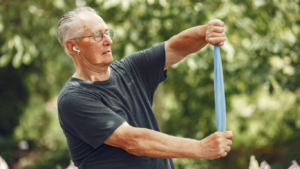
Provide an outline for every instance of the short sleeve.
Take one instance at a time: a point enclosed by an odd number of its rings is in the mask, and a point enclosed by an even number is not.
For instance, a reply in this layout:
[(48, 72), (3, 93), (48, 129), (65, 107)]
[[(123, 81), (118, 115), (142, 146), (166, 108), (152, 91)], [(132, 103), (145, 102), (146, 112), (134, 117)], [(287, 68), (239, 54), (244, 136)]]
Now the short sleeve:
[(148, 49), (138, 52), (134, 53), (123, 58), (121, 61), (122, 62), (129, 66), (130, 68), (134, 69), (133, 71), (137, 74), (138, 74), (141, 79), (146, 82), (146, 84), (151, 92), (154, 93), (159, 83), (167, 79), (167, 71), (164, 71), (165, 61), (165, 42), (163, 42)]
[(80, 93), (66, 93), (58, 102), (58, 107), (59, 115), (61, 126), (64, 130), (77, 137), (90, 145), (95, 149), (103, 143), (119, 126), (125, 122), (123, 118), (114, 112), (99, 101), (88, 96)]

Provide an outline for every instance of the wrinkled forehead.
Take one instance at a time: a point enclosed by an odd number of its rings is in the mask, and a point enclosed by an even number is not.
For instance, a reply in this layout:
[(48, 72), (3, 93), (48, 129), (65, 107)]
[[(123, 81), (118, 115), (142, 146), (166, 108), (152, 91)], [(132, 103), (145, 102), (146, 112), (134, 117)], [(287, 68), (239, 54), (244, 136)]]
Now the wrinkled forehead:
[(89, 33), (87, 34), (93, 33), (100, 30), (101, 31), (107, 29), (107, 26), (102, 18), (98, 15), (94, 13), (88, 12), (83, 12), (79, 14), (78, 13), (79, 23), (80, 25), (84, 31), (84, 33)]

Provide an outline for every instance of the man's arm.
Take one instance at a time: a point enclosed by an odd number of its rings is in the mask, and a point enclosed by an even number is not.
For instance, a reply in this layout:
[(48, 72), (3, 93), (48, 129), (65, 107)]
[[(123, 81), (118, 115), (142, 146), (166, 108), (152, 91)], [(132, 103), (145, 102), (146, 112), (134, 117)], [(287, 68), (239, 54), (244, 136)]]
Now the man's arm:
[(178, 62), (188, 55), (196, 52), (203, 48), (207, 43), (212, 44), (212, 45), (217, 44), (221, 47), (226, 39), (224, 31), (224, 23), (221, 21), (216, 19), (211, 21), (210, 21), (207, 25), (199, 26), (188, 29), (174, 36), (167, 41), (166, 41), (165, 45), (166, 57), (165, 69), (166, 69), (170, 66)]
[(191, 139), (183, 138), (176, 137), (165, 134), (151, 130), (143, 128), (138, 128), (130, 126), (129, 124), (125, 122), (118, 128), (115, 131), (104, 143), (112, 146), (121, 148), (131, 154), (139, 156), (146, 156), (156, 158), (198, 158), (213, 159), (226, 156), (230, 150), (230, 146), (232, 143), (232, 132), (217, 132), (200, 141)]

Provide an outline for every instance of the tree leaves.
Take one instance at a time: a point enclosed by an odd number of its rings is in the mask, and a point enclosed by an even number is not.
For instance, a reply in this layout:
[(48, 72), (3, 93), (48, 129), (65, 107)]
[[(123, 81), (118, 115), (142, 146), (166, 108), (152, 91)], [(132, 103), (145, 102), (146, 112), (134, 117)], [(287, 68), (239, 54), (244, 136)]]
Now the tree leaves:
[[(226, 168), (247, 168), (249, 156), (254, 153), (260, 161), (267, 160), (273, 168), (286, 168), (300, 148), (297, 142), (300, 138), (299, 133), (300, 128), (299, 111), (300, 61), (299, 57), (300, 49), (300, 1), (277, 0), (269, 1), (247, 1), (227, 0), (209, 1), (179, 0), (175, 1), (165, 0), (80, 0), (46, 0), (42, 1), (20, 0), (11, 1), (5, 0), (0, 2), (0, 71), (7, 72), (1, 74), (4, 79), (13, 76), (12, 80), (2, 81), (0, 85), (1, 92), (5, 91), (21, 104), (27, 103), (27, 99), (40, 101), (38, 103), (31, 101), (27, 104), (26, 112), (32, 109), (41, 117), (41, 121), (49, 120), (49, 124), (57, 123), (54, 115), (48, 114), (44, 116), (44, 102), (56, 97), (65, 83), (75, 70), (72, 60), (65, 53), (55, 36), (56, 27), (63, 14), (75, 8), (84, 4), (97, 10), (106, 22), (116, 33), (113, 42), (112, 49), (115, 60), (119, 60), (127, 54), (148, 48), (156, 44), (167, 40), (174, 35), (190, 27), (206, 24), (209, 20), (217, 18), (222, 20), (225, 24), (227, 40), (225, 45), (221, 48), (227, 111), (227, 128), (234, 131), (233, 149), (226, 158), (215, 161), (207, 161), (191, 159), (176, 159), (175, 163), (178, 168), (195, 168), (199, 167), (214, 168), (224, 168), (226, 160), (231, 161), (226, 163)], [(207, 46), (200, 51), (189, 56), (180, 63), (168, 68), (168, 79), (158, 90), (159, 103), (155, 103), (154, 108), (156, 115), (160, 120), (163, 131), (172, 135), (200, 139), (210, 134), (216, 130), (215, 126), (213, 86), (213, 63), (212, 46)], [(37, 133), (34, 141), (42, 147), (40, 140), (47, 140), (53, 145), (59, 145), (60, 141), (53, 139), (49, 136)], [(17, 132), (35, 130), (36, 126), (32, 126), (23, 130), (20, 126)], [(12, 116), (17, 119), (23, 111), (22, 106), (18, 106), (19, 112)], [(29, 113), (25, 113), (23, 119), (36, 119)], [(29, 94), (18, 94), (19, 89), (28, 89)], [(4, 94), (0, 93), (0, 99), (5, 100)], [(36, 130), (42, 133), (46, 129)], [(25, 96), (20, 100), (19, 95)], [(50, 125), (41, 125), (46, 128)], [(13, 89), (8, 90), (7, 85)], [(20, 84), (15, 86), (9, 84)]]

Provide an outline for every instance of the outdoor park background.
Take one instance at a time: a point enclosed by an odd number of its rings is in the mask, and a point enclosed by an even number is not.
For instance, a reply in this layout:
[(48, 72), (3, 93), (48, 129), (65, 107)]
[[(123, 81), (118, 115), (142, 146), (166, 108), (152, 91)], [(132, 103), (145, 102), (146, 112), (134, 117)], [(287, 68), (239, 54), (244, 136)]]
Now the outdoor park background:
[[(11, 168), (36, 169), (61, 169), (67, 167), (70, 159), (64, 135), (58, 123), (56, 104), (57, 96), (67, 80), (75, 71), (72, 59), (67, 56), (56, 38), (56, 27), (62, 15), (78, 6), (89, 6), (97, 10), (109, 26), (115, 30), (112, 48), (114, 59), (119, 60), (126, 55), (155, 45), (190, 27), (206, 24), (210, 20), (217, 18), (222, 20), (225, 24), (227, 40), (221, 51), (223, 66), (227, 113), (227, 129), (233, 131), (234, 138), (231, 152), (226, 157), (211, 161), (199, 159), (173, 159), (178, 169), (213, 168), (248, 168), (251, 154), (260, 162), (266, 160), (273, 169), (289, 168), (293, 159), (300, 163), (300, 0), (294, 0), (190, 0), (43, 0), (0, 0), (0, 154)], [(154, 110), (163, 132), (171, 135), (196, 139), (201, 139), (216, 131), (214, 104), (213, 71), (213, 47), (209, 45), (201, 51), (191, 55), (180, 63), (168, 68), (168, 79), (159, 86), (155, 96)]]

